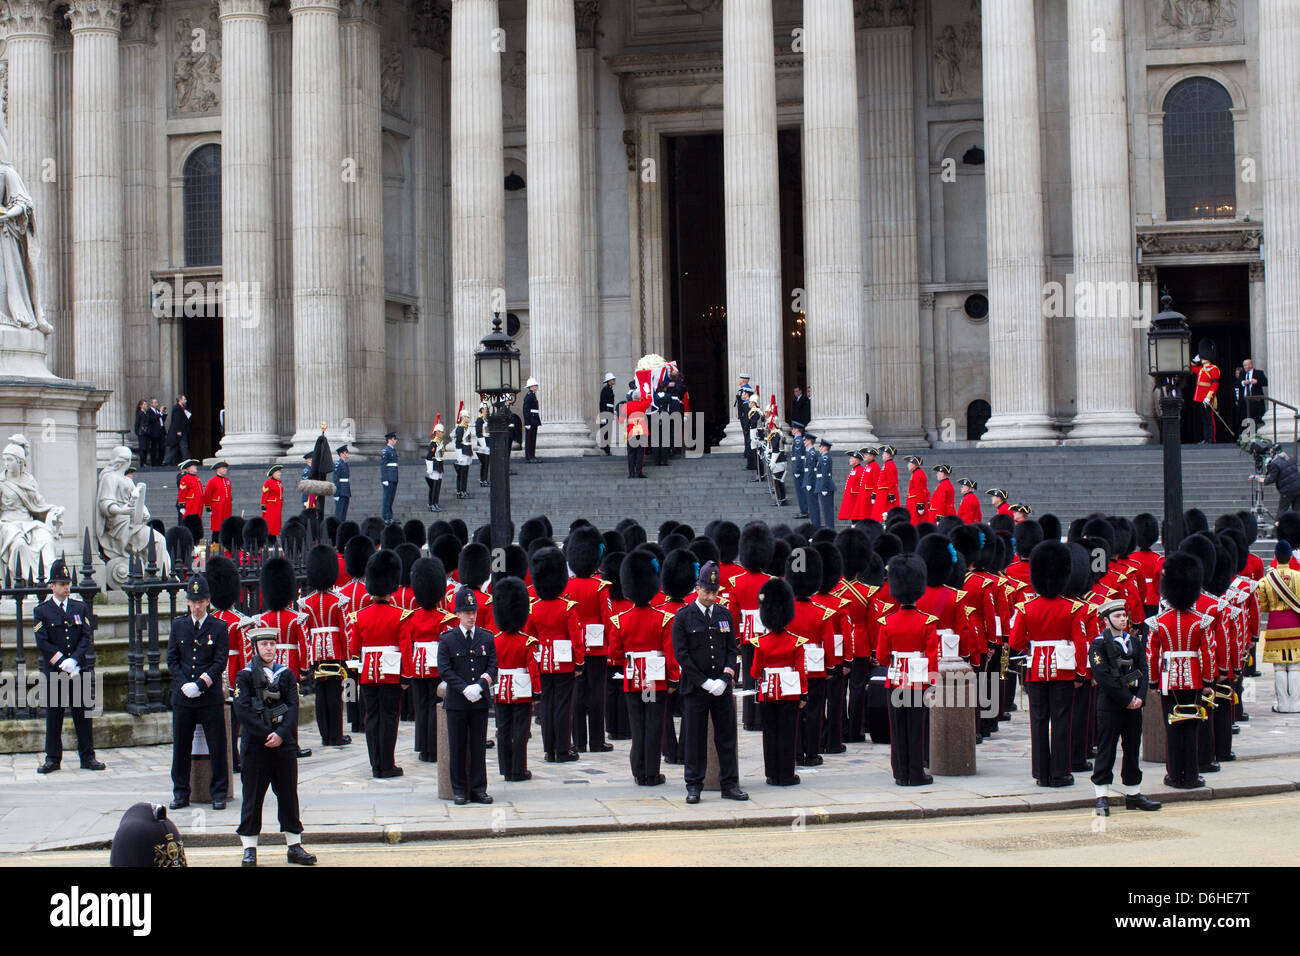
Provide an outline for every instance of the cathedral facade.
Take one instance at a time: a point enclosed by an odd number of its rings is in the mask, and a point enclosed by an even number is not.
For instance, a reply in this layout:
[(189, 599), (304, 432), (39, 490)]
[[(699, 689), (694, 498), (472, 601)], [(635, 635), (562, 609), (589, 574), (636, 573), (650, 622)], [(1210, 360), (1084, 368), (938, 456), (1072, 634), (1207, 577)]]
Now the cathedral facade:
[(613, 371), (621, 390), (642, 354), (677, 359), (711, 441), (734, 446), (733, 391), (742, 372), (785, 413), (796, 385), (810, 388), (814, 430), (844, 440), (886, 439), (898, 444), (1138, 444), (1154, 436), (1146, 326), (1164, 288), (1223, 372), (1221, 407), (1232, 408), (1233, 369), (1250, 356), (1284, 402), (1300, 393), (1300, 6), (1287, 0), (327, 0), (4, 0), (0, 14), (4, 122), (9, 155), (36, 202), (41, 306), (53, 326), (49, 361), (56, 374), (112, 390), (98, 420), (103, 448), (121, 443), (139, 399), (190, 396), (195, 454), (256, 462), (306, 452), (321, 429), (373, 457), (392, 428), (407, 449), (422, 448), (435, 414), (474, 406), (472, 352), (499, 313), (540, 385), (543, 455), (593, 449), (602, 374)]

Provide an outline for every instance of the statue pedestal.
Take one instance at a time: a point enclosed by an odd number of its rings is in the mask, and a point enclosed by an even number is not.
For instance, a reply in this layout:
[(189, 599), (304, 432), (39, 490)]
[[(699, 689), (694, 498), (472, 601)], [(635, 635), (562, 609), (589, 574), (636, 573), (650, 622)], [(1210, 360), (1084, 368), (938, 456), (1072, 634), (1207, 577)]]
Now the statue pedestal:
[(70, 560), (81, 558), (84, 529), (93, 527), (96, 503), (96, 465), (97, 413), (111, 393), (86, 383), (57, 378), (45, 368), (43, 344), (39, 353), (25, 347), (25, 336), (41, 341), (39, 333), (0, 326), (0, 448), (15, 432), (26, 435), (30, 443), (32, 459), (28, 466), (47, 502), (65, 508), (62, 533), (56, 545)]
[(1157, 688), (1149, 691), (1143, 707), (1142, 746), (1142, 761), (1160, 764), (1166, 763), (1167, 735), (1168, 722), (1163, 713), (1161, 695)]
[(932, 774), (947, 776), (972, 775), (976, 773), (976, 741), (975, 734), (978, 694), (975, 674), (970, 665), (960, 659), (945, 659), (939, 661), (939, 680), (935, 687), (934, 705), (930, 710), (929, 767)]

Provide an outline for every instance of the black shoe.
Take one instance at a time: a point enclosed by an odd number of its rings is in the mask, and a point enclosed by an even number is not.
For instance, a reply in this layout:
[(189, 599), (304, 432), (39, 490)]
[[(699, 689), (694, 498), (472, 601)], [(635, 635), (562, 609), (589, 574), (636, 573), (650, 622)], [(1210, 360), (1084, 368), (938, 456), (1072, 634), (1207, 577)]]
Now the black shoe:
[(403, 776), (404, 772), (402, 768), (394, 766), (394, 767), (380, 771), (380, 778), (393, 778)]
[(593, 752), (611, 752), (615, 749), (613, 745), (607, 742), (593, 749)]
[(1162, 806), (1160, 802), (1151, 799), (1141, 794), (1134, 795), (1126, 795), (1125, 800), (1125, 808), (1130, 810), (1135, 809), (1146, 811), (1152, 811), (1159, 810)]
[(700, 788), (694, 787), (688, 787), (687, 790), (686, 803), (690, 805), (698, 804), (700, 801)]
[(1243, 712), (1240, 716), (1236, 717), (1238, 722), (1249, 722), (1251, 718), (1249, 715)]
[(749, 797), (748, 793), (739, 788), (739, 786), (731, 786), (733, 787), (723, 789), (721, 796), (724, 799), (739, 801), (747, 801)]
[(433, 756), (427, 753), (419, 753), (418, 756), (418, 760), (422, 762), (435, 762)]
[(303, 748), (299, 747), (297, 751), (297, 757), (301, 759), (310, 757), (312, 754), (312, 750), (309, 748)]
[(1238, 758), (1234, 751), (1224, 756), (1218, 758), (1218, 762), (1229, 762), (1234, 761)]
[(532, 779), (532, 775), (531, 771), (525, 771), (520, 774), (507, 776), (506, 779), (512, 782), (523, 782)]
[(1198, 775), (1195, 779), (1187, 784), (1185, 788), (1188, 789), (1196, 789), (1205, 787), (1207, 785), (1204, 777)]
[(188, 797), (179, 797), (173, 799), (169, 805), (169, 809), (176, 810), (188, 807), (190, 804)]
[(456, 795), (454, 798), (454, 803), (458, 806), (462, 806), (467, 805), (469, 801), (467, 796), (462, 795)]
[(1097, 798), (1095, 805), (1094, 815), (1101, 816), (1109, 816), (1109, 798), (1105, 796)]
[(485, 749), (493, 749), (495, 745), (495, 741), (490, 738), (485, 741)]
[(469, 798), (471, 802), (485, 805), (493, 803), (493, 798), (485, 792), (480, 792), (482, 793), (471, 794)]
[(844, 738), (846, 743), (862, 743), (866, 741), (866, 736), (851, 736)]
[(317, 864), (317, 857), (304, 849), (301, 844), (295, 844), (288, 847), (287, 854), (287, 861), (291, 864), (298, 864), (311, 866)]
[(791, 786), (801, 784), (801, 779), (799, 775), (795, 773), (787, 785)]
[(1090, 771), (1092, 770), (1092, 762), (1087, 761), (1074, 764), (1071, 768), (1072, 772), (1078, 773)]
[(57, 771), (61, 769), (61, 762), (47, 760), (36, 769), (39, 774), (46, 774)]
[(999, 713), (998, 719), (999, 722), (1008, 721), (1011, 719), (1010, 711)]
[(580, 760), (580, 754), (575, 750), (570, 750), (563, 753), (557, 753), (555, 756), (555, 762), (570, 762)]
[(81, 769), (93, 771), (102, 771), (106, 769), (106, 764), (93, 758), (92, 759), (81, 763)]
[(644, 778), (644, 786), (655, 786), (662, 785), (667, 782), (665, 775), (661, 773), (653, 777), (648, 777)]
[(909, 785), (907, 778), (901, 778), (895, 777), (894, 780), (897, 786), (905, 787)]
[(257, 853), (255, 847), (249, 847), (243, 851), (241, 866), (246, 867), (257, 867)]
[(819, 755), (815, 755), (805, 760), (797, 761), (797, 765), (805, 767), (816, 767), (824, 764), (823, 758)]
[(832, 748), (824, 749), (823, 753), (830, 754), (842, 754), (847, 751), (847, 747), (841, 744), (836, 748)]
[(1202, 766), (1198, 768), (1201, 774), (1208, 773), (1218, 772), (1222, 769), (1220, 765), (1217, 761), (1213, 761), (1206, 766)]
[(344, 735), (336, 742), (335, 746), (344, 746), (352, 744), (352, 739), (350, 735)]
[(771, 777), (765, 777), (765, 783), (769, 786), (775, 786), (779, 785), (775, 779)]
[(1047, 786), (1056, 788), (1071, 786), (1075, 783), (1073, 775), (1067, 773), (1064, 777), (1053, 778), (1048, 782)]
[(226, 799), (220, 799), (214, 800), (212, 804), (212, 809), (215, 811), (221, 811), (226, 809)]

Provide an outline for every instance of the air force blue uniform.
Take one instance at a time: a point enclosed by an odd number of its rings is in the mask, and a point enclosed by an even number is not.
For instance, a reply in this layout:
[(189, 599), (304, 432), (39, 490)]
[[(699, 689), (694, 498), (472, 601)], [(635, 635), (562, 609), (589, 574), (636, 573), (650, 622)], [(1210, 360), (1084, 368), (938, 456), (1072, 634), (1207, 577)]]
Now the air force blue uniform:
[(794, 482), (799, 508), (799, 513), (806, 516), (809, 512), (808, 503), (808, 496), (804, 483), (806, 450), (804, 436), (800, 434), (791, 437), (791, 444), (788, 456), (791, 474)]
[(335, 516), (340, 523), (345, 521), (351, 497), (350, 482), (350, 464), (340, 458), (335, 460), (333, 478), (336, 491)]
[(834, 483), (830, 452), (818, 454), (813, 486), (814, 496), (813, 507), (820, 506), (820, 521), (816, 522), (820, 527), (835, 528), (836, 514), (834, 507)]
[(385, 444), (381, 457), (381, 478), (383, 495), (382, 499), (381, 518), (386, 523), (393, 522), (393, 507), (398, 481), (398, 454), (396, 448)]

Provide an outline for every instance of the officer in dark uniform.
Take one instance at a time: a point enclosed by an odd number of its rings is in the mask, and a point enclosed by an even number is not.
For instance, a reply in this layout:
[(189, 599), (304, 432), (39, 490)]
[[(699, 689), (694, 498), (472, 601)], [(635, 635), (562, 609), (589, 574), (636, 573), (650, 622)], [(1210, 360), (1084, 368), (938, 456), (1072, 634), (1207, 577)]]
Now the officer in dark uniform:
[(386, 443), (381, 455), (381, 477), (382, 495), (381, 518), (386, 524), (393, 522), (393, 506), (399, 478), (398, 455), (396, 448), (397, 434), (389, 430), (385, 436)]
[(788, 454), (789, 470), (795, 488), (799, 509), (796, 518), (808, 518), (808, 497), (804, 482), (807, 449), (804, 435), (805, 423), (797, 419), (790, 422), (790, 445)]
[(820, 527), (821, 516), (820, 501), (816, 486), (821, 455), (818, 450), (816, 436), (807, 433), (804, 438), (803, 486), (806, 498), (806, 509), (810, 523), (815, 527)]
[(810, 510), (814, 507), (820, 507), (821, 521), (814, 521), (819, 527), (834, 528), (836, 520), (836, 513), (834, 507), (834, 482), (830, 452), (832, 446), (830, 442), (823, 438), (817, 441), (817, 463), (814, 475), (813, 497), (810, 501)]
[(618, 418), (613, 385), (616, 378), (612, 372), (607, 372), (604, 377), (603, 385), (599, 400), (601, 432), (601, 445), (605, 456), (610, 456)]
[(437, 656), (438, 672), (446, 687), (445, 707), (450, 755), (450, 775), (455, 804), (464, 805), (470, 802), (489, 804), (493, 802), (486, 790), (486, 745), (488, 717), (497, 675), (495, 640), (491, 632), (475, 625), (479, 608), (474, 589), (460, 586), (455, 595), (453, 609), (460, 620), (460, 625), (443, 633), (439, 639)]
[(210, 590), (205, 574), (198, 574), (187, 584), (186, 595), (189, 612), (173, 620), (169, 637), (167, 660), (172, 686), (173, 734), (172, 778), (174, 798), (169, 808), (179, 809), (189, 805), (191, 756), (195, 725), (202, 725), (211, 759), (212, 775), (210, 790), (214, 810), (225, 809), (229, 783), (226, 756), (226, 729), (222, 675), (228, 663), (229, 641), (227, 625), (209, 613)]
[(38, 773), (47, 774), (60, 769), (63, 750), (62, 731), (65, 708), (70, 712), (76, 733), (82, 770), (104, 770), (106, 765), (96, 759), (91, 720), (86, 714), (86, 709), (94, 709), (92, 672), (88, 668), (87, 659), (93, 648), (93, 635), (89, 608), (82, 602), (70, 597), (71, 577), (65, 562), (58, 558), (51, 566), (49, 574), (51, 597), (37, 605), (34, 611), (35, 642), (40, 656), (39, 664), (45, 698), (46, 720), (45, 762), (38, 768)]
[(648, 419), (650, 430), (651, 445), (654, 449), (655, 466), (668, 466), (672, 439), (671, 415), (673, 404), (666, 375), (660, 381), (652, 395), (652, 403), (648, 411)]
[(719, 566), (711, 560), (701, 568), (697, 580), (695, 601), (688, 603), (675, 614), (672, 629), (673, 648), (682, 673), (678, 689), (683, 714), (682, 733), (688, 805), (698, 803), (706, 772), (707, 735), (711, 716), (713, 722), (722, 798), (747, 801), (749, 795), (738, 786), (737, 737), (736, 716), (733, 692), (738, 665), (739, 645), (735, 624), (728, 610), (717, 601), (721, 584)]
[(1162, 805), (1139, 793), (1142, 774), (1139, 763), (1143, 716), (1142, 711), (1149, 687), (1147, 645), (1143, 635), (1128, 632), (1128, 617), (1123, 597), (1106, 601), (1098, 608), (1097, 615), (1104, 625), (1101, 635), (1094, 639), (1089, 649), (1089, 659), (1094, 679), (1099, 689), (1096, 701), (1097, 723), (1097, 752), (1092, 775), (1096, 799), (1096, 815), (1109, 815), (1109, 794), (1117, 745), (1122, 741), (1123, 757), (1120, 789), (1125, 794), (1125, 809), (1158, 810)]
[(262, 825), (263, 802), (269, 785), (276, 795), (280, 829), (286, 836), (289, 863), (312, 865), (318, 860), (301, 845), (302, 825), (299, 814), (297, 762), (297, 733), (299, 700), (296, 676), (286, 665), (276, 663), (277, 632), (265, 630), (257, 632), (254, 645), (255, 659), (237, 674), (233, 701), (241, 726), (242, 790), (241, 820), (237, 830), (244, 850), (242, 866), (256, 866), (256, 849)]
[(349, 447), (345, 444), (336, 448), (336, 460), (334, 466), (333, 482), (335, 486), (335, 516), (340, 524), (345, 521), (350, 502), (351, 493), (350, 488), (350, 465), (348, 461)]
[(522, 412), (525, 435), (524, 439), (525, 461), (529, 463), (535, 463), (539, 461), (536, 452), (536, 444), (540, 422), (540, 412), (537, 391), (539, 384), (536, 379), (530, 377), (525, 384), (526, 391), (524, 396)]

